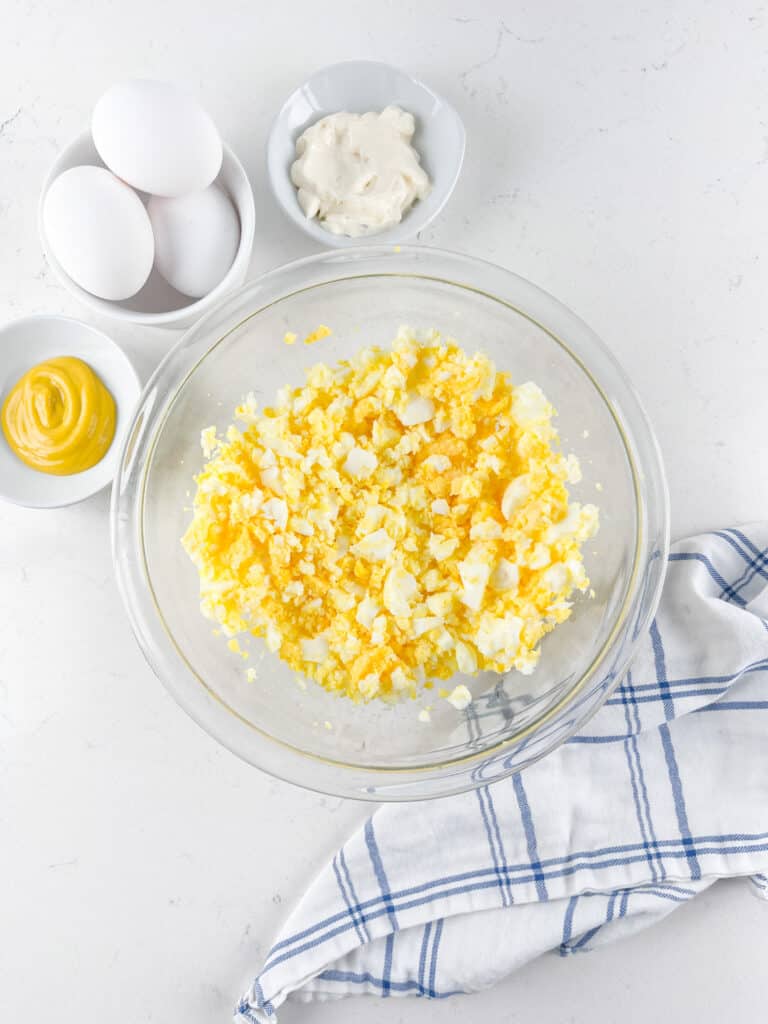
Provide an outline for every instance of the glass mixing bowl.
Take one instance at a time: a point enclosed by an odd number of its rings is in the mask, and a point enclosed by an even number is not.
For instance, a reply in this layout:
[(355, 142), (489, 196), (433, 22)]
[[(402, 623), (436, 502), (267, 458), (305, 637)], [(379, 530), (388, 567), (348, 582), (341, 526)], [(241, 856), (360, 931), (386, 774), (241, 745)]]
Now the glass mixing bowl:
[[(611, 355), (587, 326), (548, 294), (506, 270), (469, 257), (418, 247), (361, 247), (302, 259), (269, 273), (229, 297), (190, 330), (164, 360), (145, 389), (126, 442), (113, 490), (112, 529), (117, 579), (135, 634), (150, 664), (179, 704), (207, 731), (243, 759), (283, 779), (327, 793), (379, 801), (440, 796), (490, 782), (524, 768), (576, 732), (608, 696), (625, 671), (639, 636), (654, 612), (663, 577), (668, 541), (668, 502), (659, 451), (639, 401)], [(199, 612), (197, 572), (179, 543), (189, 521), (193, 476), (201, 467), (200, 432), (207, 425), (225, 429), (244, 394), (251, 390), (267, 405), (281, 385), (303, 383), (305, 369), (318, 361), (333, 362), (371, 344), (388, 345), (401, 324), (442, 330), (471, 351), (482, 350), (517, 381), (535, 380), (554, 404), (563, 450), (578, 454), (585, 476), (571, 494), (601, 507), (601, 530), (585, 547), (585, 561), (596, 597), (577, 599), (572, 617), (543, 640), (541, 661), (533, 675), (486, 673), (467, 681), (475, 699), (462, 713), (433, 693), (395, 706), (357, 705), (309, 683), (301, 689), (293, 672), (263, 646), (255, 682), (247, 681), (245, 664)], [(333, 335), (315, 346), (282, 344), (284, 332), (307, 333), (322, 323), (332, 326)], [(425, 703), (432, 705), (431, 722), (421, 723), (416, 713)]]

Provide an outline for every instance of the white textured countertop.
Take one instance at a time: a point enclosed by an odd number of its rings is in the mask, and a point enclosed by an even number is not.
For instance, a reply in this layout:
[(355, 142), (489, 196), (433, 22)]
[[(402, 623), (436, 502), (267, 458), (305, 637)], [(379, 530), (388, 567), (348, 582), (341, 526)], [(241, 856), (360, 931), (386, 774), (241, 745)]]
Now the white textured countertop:
[[(258, 209), (252, 275), (314, 249), (278, 212), (265, 187), (263, 152), (269, 121), (284, 95), (316, 67), (351, 57), (382, 58), (423, 77), (455, 104), (467, 123), (467, 161), (454, 199), (421, 241), (490, 258), (532, 279), (576, 310), (612, 347), (639, 390), (657, 430), (668, 469), (675, 535), (761, 517), (768, 508), (765, 383), (768, 378), (768, 16), (757, 2), (681, 0), (506, 3), (499, 0), (383, 0), (379, 4), (230, 2), (71, 0), (65, 4), (5, 0), (0, 38), (0, 319), (44, 311), (69, 313), (98, 324), (122, 344), (145, 377), (177, 335), (99, 321), (69, 298), (46, 271), (36, 236), (36, 193), (55, 152), (82, 127), (98, 94), (116, 78), (135, 75), (178, 79), (197, 92), (251, 173)], [(367, 809), (299, 791), (248, 768), (214, 743), (179, 711), (148, 669), (133, 641), (112, 580), (105, 495), (71, 509), (38, 513), (0, 506), (0, 1020), (54, 1019), (59, 1024), (223, 1021), (303, 883)], [(601, 953), (565, 960), (547, 955), (492, 992), (438, 1003), (410, 1000), (287, 1008), (281, 1020), (318, 1024), (481, 1020), (548, 1023), (755, 1020), (764, 1010), (766, 910), (739, 884), (719, 885), (651, 930)]]

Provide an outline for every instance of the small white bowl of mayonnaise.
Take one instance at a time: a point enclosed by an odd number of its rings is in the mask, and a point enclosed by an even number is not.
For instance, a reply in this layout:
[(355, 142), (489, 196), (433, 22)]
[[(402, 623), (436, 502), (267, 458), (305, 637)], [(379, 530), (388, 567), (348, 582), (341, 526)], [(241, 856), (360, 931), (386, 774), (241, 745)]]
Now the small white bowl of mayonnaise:
[(439, 214), (455, 187), (463, 161), (465, 141), (464, 125), (454, 108), (424, 83), (382, 62), (350, 60), (318, 71), (290, 95), (274, 121), (268, 141), (267, 158), (269, 181), (279, 204), (292, 221), (324, 247), (354, 246), (374, 238), (377, 243), (399, 243), (417, 235)]

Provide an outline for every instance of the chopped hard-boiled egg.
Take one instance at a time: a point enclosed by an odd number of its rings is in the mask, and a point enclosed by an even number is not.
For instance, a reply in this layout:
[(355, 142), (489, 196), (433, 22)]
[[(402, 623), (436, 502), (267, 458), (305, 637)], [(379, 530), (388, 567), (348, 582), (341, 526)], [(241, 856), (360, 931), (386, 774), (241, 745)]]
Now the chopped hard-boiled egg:
[(472, 701), (472, 697), (468, 688), (465, 685), (461, 684), (454, 688), (452, 692), (444, 698), (458, 710), (463, 710), (469, 706)]
[[(252, 394), (235, 411), (242, 428), (230, 428), (221, 439), (211, 427), (201, 433), (206, 464), (198, 477), (193, 519), (182, 541), (200, 574), (201, 609), (230, 639), (246, 631), (258, 636), (293, 669), (356, 701), (414, 696), (425, 681), (488, 670), (531, 672), (537, 663), (541, 638), (571, 614), (571, 592), (589, 588), (580, 545), (598, 530), (598, 509), (569, 501), (567, 484), (581, 478), (577, 459), (559, 453), (552, 406), (533, 382), (516, 386), (482, 354), (470, 355), (434, 330), (420, 334), (403, 328), (388, 352), (372, 347), (335, 366), (319, 364), (308, 371), (304, 386), (282, 388), (274, 406), (259, 414)], [(466, 707), (472, 697), (462, 684), (447, 697), (456, 708)], [(331, 332), (322, 327), (304, 340), (317, 340)]]
[(320, 325), (317, 329), (313, 331), (304, 338), (304, 344), (312, 344), (325, 338), (331, 335), (332, 333), (331, 329), (325, 325)]

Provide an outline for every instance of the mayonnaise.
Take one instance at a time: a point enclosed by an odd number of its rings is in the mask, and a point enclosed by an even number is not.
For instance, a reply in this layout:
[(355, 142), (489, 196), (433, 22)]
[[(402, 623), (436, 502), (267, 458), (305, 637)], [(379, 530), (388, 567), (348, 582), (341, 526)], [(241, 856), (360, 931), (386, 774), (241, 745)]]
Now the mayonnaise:
[(431, 189), (429, 179), (411, 142), (415, 129), (414, 116), (396, 106), (389, 106), (380, 113), (370, 112), (361, 115), (341, 112), (323, 118), (306, 130), (297, 140), (296, 149), (297, 158), (291, 168), (291, 179), (298, 190), (298, 200), (307, 218), (317, 218), (320, 224), (332, 233), (354, 237), (376, 233), (399, 223), (403, 215), (417, 199), (423, 199)]

